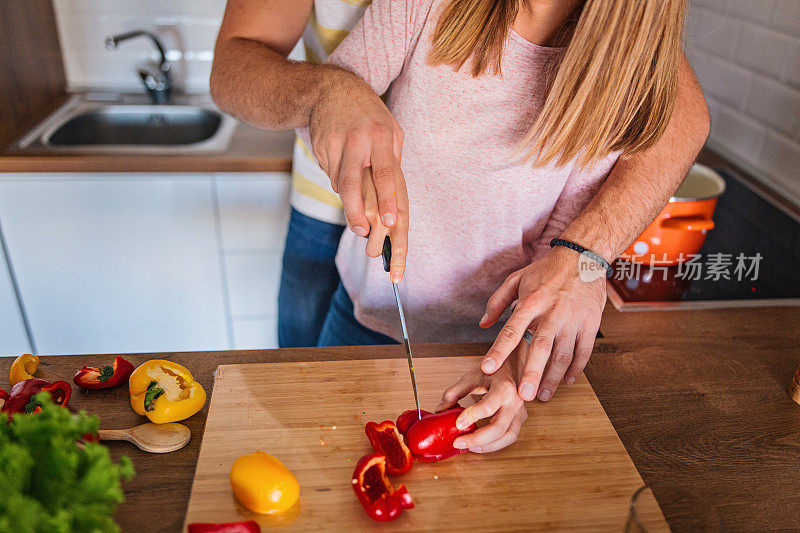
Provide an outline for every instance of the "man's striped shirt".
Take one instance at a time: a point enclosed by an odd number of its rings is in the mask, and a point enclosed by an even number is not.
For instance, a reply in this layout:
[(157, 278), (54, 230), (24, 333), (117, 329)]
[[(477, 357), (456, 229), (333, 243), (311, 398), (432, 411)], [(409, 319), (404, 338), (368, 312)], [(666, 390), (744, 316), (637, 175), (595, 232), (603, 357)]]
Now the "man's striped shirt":
[[(295, 209), (308, 216), (330, 223), (345, 224), (341, 200), (331, 187), (329, 178), (319, 166), (309, 147), (298, 137), (295, 142), (293, 157), (291, 204)], [(307, 62), (324, 62), (328, 56), (342, 41), (361, 18), (366, 7), (370, 4), (372, 0), (315, 0), (309, 22), (303, 34), (303, 40)]]

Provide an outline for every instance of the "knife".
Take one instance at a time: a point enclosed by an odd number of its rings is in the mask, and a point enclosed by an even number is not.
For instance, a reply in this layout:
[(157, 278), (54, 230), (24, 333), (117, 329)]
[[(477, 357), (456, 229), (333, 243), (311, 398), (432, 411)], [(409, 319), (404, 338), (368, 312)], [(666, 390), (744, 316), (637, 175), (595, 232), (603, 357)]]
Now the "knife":
[[(405, 318), (397, 283), (392, 281), (393, 288), (398, 310), (400, 320), (404, 346), (406, 351), (409, 369), (418, 416), (421, 421), (421, 413), (418, 390), (415, 374), (413, 359), (410, 345)], [(382, 252), (383, 266), (386, 273), (390, 272), (391, 254), (391, 242), (388, 234), (384, 240)]]

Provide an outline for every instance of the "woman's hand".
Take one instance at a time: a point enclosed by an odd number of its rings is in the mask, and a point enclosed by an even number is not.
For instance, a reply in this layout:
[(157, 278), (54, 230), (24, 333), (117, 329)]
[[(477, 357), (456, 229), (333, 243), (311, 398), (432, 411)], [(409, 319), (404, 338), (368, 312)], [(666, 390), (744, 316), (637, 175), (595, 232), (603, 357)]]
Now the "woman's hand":
[(550, 400), (563, 378), (569, 385), (574, 382), (586, 366), (592, 351), (606, 299), (606, 278), (582, 281), (578, 269), (580, 254), (562, 247), (554, 247), (541, 259), (522, 269), (511, 274), (489, 300), (480, 326), (486, 328), (495, 323), (506, 308), (516, 301), (515, 309), (481, 363), (482, 372), (493, 374), (499, 369), (528, 329), (533, 330), (533, 338), (519, 385), (518, 394), (524, 400), (532, 400), (536, 397), (543, 401)]
[(501, 449), (515, 442), (522, 425), (528, 417), (524, 403), (517, 393), (517, 376), (524, 363), (523, 351), (527, 348), (527, 342), (522, 342), (515, 356), (510, 357), (505, 360), (498, 371), (490, 375), (484, 374), (478, 367), (463, 375), (459, 381), (445, 391), (436, 411), (444, 410), (455, 406), (460, 399), (470, 394), (483, 395), (480, 400), (463, 411), (455, 423), (459, 429), (465, 428), (481, 419), (491, 417), (490, 423), (469, 434), (458, 437), (454, 443), (454, 447), (469, 450), (476, 453), (486, 453)]
[(382, 223), (378, 209), (378, 200), (373, 183), (373, 175), (371, 167), (364, 168), (362, 183), (362, 190), (365, 214), (371, 226), (366, 248), (367, 255), (371, 257), (377, 257), (381, 255), (385, 236), (389, 235), (392, 247), (390, 271), (390, 277), (393, 282), (397, 283), (401, 281), (403, 276), (407, 254), (408, 236), (408, 201), (403, 173), (398, 166), (396, 170), (398, 198), (397, 204), (399, 216), (398, 221), (393, 227), (388, 228)]

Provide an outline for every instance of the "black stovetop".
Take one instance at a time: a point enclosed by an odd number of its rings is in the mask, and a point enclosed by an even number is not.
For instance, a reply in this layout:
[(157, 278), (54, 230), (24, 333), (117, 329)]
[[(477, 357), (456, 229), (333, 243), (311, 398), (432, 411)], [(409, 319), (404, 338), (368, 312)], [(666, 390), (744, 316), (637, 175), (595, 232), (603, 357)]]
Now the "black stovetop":
[[(696, 302), (710, 301), (739, 302), (744, 306), (756, 304), (764, 300), (779, 300), (786, 304), (797, 303), (789, 301), (800, 299), (800, 223), (751, 190), (731, 170), (715, 168), (726, 181), (726, 190), (718, 200), (714, 216), (715, 228), (709, 232), (700, 253), (701, 279), (687, 279), (685, 266), (682, 277), (678, 266), (666, 268), (666, 281), (663, 267), (652, 270), (642, 265), (640, 275), (632, 276), (629, 268), (623, 279), (611, 278), (609, 293), (615, 292), (623, 302)], [(708, 261), (715, 259), (713, 254), (730, 254), (729, 280), (712, 274), (709, 279)], [(739, 254), (743, 254), (746, 267), (752, 266), (753, 258), (760, 254), (757, 279), (753, 280), (754, 273), (741, 272), (741, 282), (735, 270)], [(716, 260), (726, 260), (727, 256), (717, 256)], [(620, 269), (620, 260), (614, 266)]]

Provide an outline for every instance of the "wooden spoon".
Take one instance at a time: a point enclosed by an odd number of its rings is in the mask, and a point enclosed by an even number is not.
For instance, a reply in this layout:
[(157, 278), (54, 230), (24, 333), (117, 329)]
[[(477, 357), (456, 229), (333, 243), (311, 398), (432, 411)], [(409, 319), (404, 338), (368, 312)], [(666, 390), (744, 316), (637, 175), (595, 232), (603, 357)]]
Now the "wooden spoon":
[(165, 453), (177, 450), (185, 446), (191, 440), (191, 433), (188, 427), (182, 424), (174, 423), (157, 424), (150, 422), (130, 428), (119, 430), (98, 430), (100, 440), (122, 440), (130, 442), (146, 452), (157, 453)]

